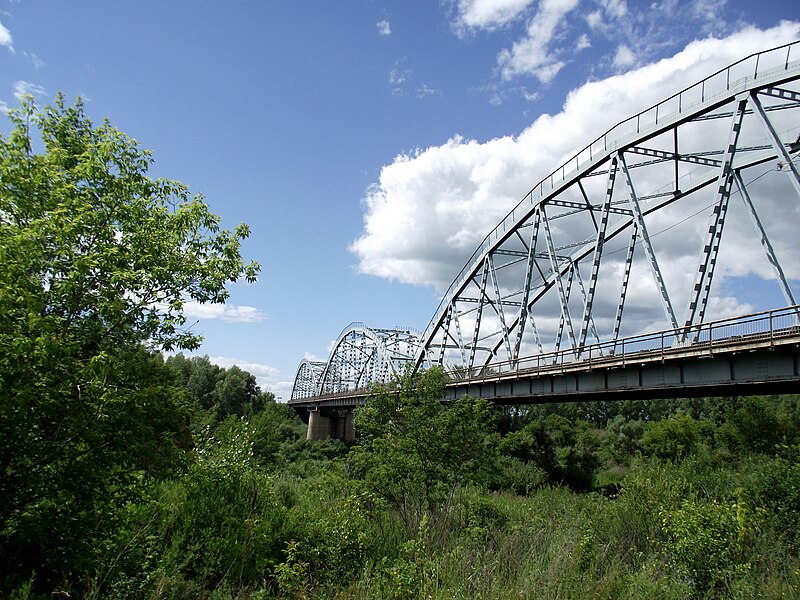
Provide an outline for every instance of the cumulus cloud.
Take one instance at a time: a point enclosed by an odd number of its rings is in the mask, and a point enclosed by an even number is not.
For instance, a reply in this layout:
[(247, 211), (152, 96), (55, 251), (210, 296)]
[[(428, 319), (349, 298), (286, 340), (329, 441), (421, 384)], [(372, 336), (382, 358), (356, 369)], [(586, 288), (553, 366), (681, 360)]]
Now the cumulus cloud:
[[(578, 87), (569, 93), (560, 113), (543, 115), (519, 134), (483, 141), (471, 140), (455, 135), (443, 144), (399, 155), (382, 169), (378, 181), (367, 190), (363, 199), (364, 227), (361, 236), (351, 244), (360, 272), (410, 284), (431, 286), (442, 293), (484, 237), (538, 181), (609, 127), (747, 54), (796, 39), (800, 34), (800, 23), (786, 22), (765, 31), (749, 27), (722, 39), (697, 40), (669, 58)], [(661, 267), (670, 286), (679, 287), (697, 270), (698, 253), (706, 223), (704, 215), (680, 229), (656, 236), (653, 244), (669, 258)], [(769, 278), (773, 276), (757, 241), (750, 254), (721, 259), (718, 274), (736, 276), (752, 273)], [(629, 293), (638, 298), (629, 315), (641, 309), (643, 322), (654, 323), (653, 308), (661, 304), (646, 265)], [(779, 255), (792, 257), (791, 264), (800, 264), (800, 256), (792, 226), (798, 219), (788, 218), (774, 225), (770, 232)], [(732, 217), (726, 228), (726, 240), (753, 239), (752, 224)], [(748, 306), (731, 294), (713, 299), (717, 306), (733, 312), (746, 312)], [(648, 223), (656, 234), (669, 227), (668, 219), (681, 217), (666, 213)], [(779, 210), (767, 187), (759, 196), (766, 210)], [(766, 187), (775, 179), (767, 177), (762, 181)], [(675, 306), (679, 319), (684, 306)], [(616, 291), (608, 290), (607, 297), (614, 298)], [(799, 269), (789, 276), (800, 277)]]
[(12, 53), (14, 50), (13, 43), (13, 39), (11, 34), (9, 30), (0, 22), (0, 46), (4, 46), (8, 48)]
[(201, 319), (217, 319), (229, 322), (254, 323), (263, 321), (266, 317), (265, 313), (255, 307), (243, 305), (239, 306), (228, 304), (204, 304), (194, 301), (184, 303), (184, 312), (187, 317)]
[(387, 37), (391, 35), (391, 27), (390, 22), (386, 20), (382, 20), (376, 24), (376, 27), (380, 36)]

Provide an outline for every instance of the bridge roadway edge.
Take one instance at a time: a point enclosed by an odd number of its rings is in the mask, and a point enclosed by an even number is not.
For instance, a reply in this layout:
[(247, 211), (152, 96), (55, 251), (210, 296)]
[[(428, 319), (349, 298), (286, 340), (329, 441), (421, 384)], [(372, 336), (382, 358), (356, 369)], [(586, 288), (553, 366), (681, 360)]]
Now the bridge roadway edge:
[[(800, 393), (800, 334), (794, 333), (784, 338), (744, 343), (738, 346), (677, 349), (595, 359), (589, 369), (585, 362), (550, 365), (540, 369), (448, 382), (443, 403), (467, 395), (488, 400), (501, 405), (632, 399), (658, 399), (763, 394)], [(365, 389), (342, 394), (290, 402), (291, 406), (301, 414), (307, 411), (325, 409), (351, 410), (366, 403), (369, 394)]]

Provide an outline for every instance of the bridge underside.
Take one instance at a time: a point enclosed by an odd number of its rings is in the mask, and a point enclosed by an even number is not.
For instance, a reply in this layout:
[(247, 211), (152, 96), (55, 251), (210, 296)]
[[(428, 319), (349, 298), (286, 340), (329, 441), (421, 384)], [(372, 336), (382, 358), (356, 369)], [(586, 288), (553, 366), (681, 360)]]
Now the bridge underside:
[(539, 373), (533, 377), (521, 373), (492, 379), (455, 383), (447, 388), (446, 401), (466, 395), (488, 399), (499, 404), (523, 404), (580, 401), (635, 399), (649, 399), (795, 393), (800, 393), (800, 349), (796, 342), (790, 345), (746, 350), (738, 350), (665, 359), (658, 357), (633, 361), (629, 359), (610, 360), (587, 371), (555, 368), (549, 373)]

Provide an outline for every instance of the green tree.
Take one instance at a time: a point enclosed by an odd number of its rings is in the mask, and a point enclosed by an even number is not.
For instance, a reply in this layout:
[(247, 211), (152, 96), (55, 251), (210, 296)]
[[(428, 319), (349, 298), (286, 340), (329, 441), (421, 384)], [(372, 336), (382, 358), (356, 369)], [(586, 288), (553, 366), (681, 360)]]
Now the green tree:
[(166, 364), (180, 382), (197, 400), (204, 409), (212, 411), (212, 415), (218, 422), (233, 414), (239, 416), (250, 416), (262, 410), (268, 401), (274, 399), (272, 392), (262, 392), (258, 386), (254, 376), (235, 365), (226, 370), (212, 363), (207, 356), (198, 356), (187, 358), (181, 353), (167, 358)]
[(416, 532), (422, 513), (447, 514), (455, 489), (469, 482), (485, 484), (494, 470), (495, 455), (492, 443), (494, 427), (491, 406), (487, 401), (465, 397), (443, 404), (445, 377), (440, 369), (433, 368), (423, 373), (404, 376), (392, 386), (376, 390), (366, 406), (356, 412), (355, 422), (359, 442), (347, 458), (354, 471), (364, 477), (374, 492), (383, 497), (399, 510), (406, 526)]
[(739, 407), (729, 413), (719, 432), (719, 437), (730, 449), (741, 454), (750, 452), (770, 454), (776, 451), (777, 446), (783, 443), (793, 443), (796, 433), (789, 415), (782, 411), (777, 404), (761, 396), (743, 398)]
[(207, 410), (212, 408), (215, 401), (214, 394), (216, 386), (224, 370), (220, 367), (211, 363), (207, 356), (197, 356), (186, 358), (183, 353), (168, 357), (166, 361), (167, 366), (174, 372), (178, 380), (197, 400), (202, 407)]
[(703, 428), (703, 423), (697, 421), (691, 415), (684, 413), (675, 413), (667, 418), (650, 423), (646, 427), (642, 440), (642, 444), (648, 453), (666, 460), (677, 460), (683, 458), (693, 451), (700, 441)]
[(52, 590), (56, 582), (71, 582), (88, 569), (116, 513), (135, 487), (132, 472), (159, 473), (159, 447), (179, 438), (183, 424), (153, 415), (172, 415), (186, 399), (158, 375), (163, 368), (147, 357), (146, 348), (197, 348), (201, 338), (187, 327), (183, 307), (187, 301), (219, 303), (227, 298), (226, 284), (241, 278), (254, 281), (259, 265), (245, 263), (240, 255), (240, 242), (249, 234), (245, 224), (226, 231), (205, 203), (179, 182), (148, 177), (151, 154), (106, 121), (97, 127), (86, 117), (81, 101), (69, 107), (59, 95), (52, 106), (40, 110), (29, 100), (8, 114), (13, 130), (0, 140), (0, 440), (0, 593), (29, 578), (34, 569), (40, 587)]
[(241, 416), (247, 411), (252, 411), (260, 394), (260, 390), (253, 375), (242, 370), (238, 366), (234, 365), (222, 373), (215, 386), (214, 393), (215, 403), (214, 407), (220, 417), (233, 414)]

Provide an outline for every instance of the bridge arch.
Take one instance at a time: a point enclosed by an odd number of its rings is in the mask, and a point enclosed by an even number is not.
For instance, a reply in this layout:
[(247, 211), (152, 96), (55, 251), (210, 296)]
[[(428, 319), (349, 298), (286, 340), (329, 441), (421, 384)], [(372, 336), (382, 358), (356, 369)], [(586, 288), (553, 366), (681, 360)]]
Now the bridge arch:
[[(705, 320), (726, 221), (733, 203), (751, 224), (754, 246), (761, 246), (788, 306), (797, 303), (759, 215), (757, 204), (764, 194), (799, 199), (800, 181), (796, 160), (800, 114), (800, 41), (747, 57), (611, 128), (538, 183), (481, 243), (450, 286), (425, 331), (415, 362), (416, 366), (437, 364), (475, 374), (498, 362), (513, 363), (521, 357), (568, 349), (577, 360), (588, 343), (614, 341), (622, 335), (641, 333), (643, 325), (625, 307), (635, 287), (638, 294), (646, 283), (652, 303), (660, 307), (664, 321), (645, 325), (662, 329), (685, 327), (687, 332)], [(653, 240), (657, 234), (682, 225), (687, 214), (707, 219), (699, 251), (665, 246)], [(665, 275), (658, 261), (666, 252), (684, 252), (687, 264), (693, 263), (685, 273)], [(678, 343), (691, 343), (689, 332)], [(694, 220), (694, 232), (704, 228)]]
[[(334, 345), (327, 361), (323, 363), (304, 360), (299, 367), (292, 394), (292, 400), (316, 396), (334, 394), (368, 387), (372, 383), (387, 383), (394, 377), (402, 373), (408, 365), (412, 365), (421, 343), (419, 333), (411, 329), (380, 329), (368, 327), (362, 323), (352, 323), (342, 331)], [(309, 393), (312, 388), (315, 393)]]
[[(522, 357), (558, 356), (560, 362), (577, 361), (591, 345), (614, 357), (618, 339), (655, 331), (676, 331), (670, 342), (684, 347), (695, 343), (713, 300), (711, 289), (718, 263), (737, 259), (738, 247), (725, 249), (723, 231), (749, 226), (749, 237), (795, 316), (797, 302), (760, 214), (766, 202), (788, 214), (793, 227), (800, 221), (800, 41), (748, 56), (612, 127), (536, 184), (508, 215), (488, 234), (452, 282), (424, 332), (371, 329), (358, 322), (348, 326), (339, 337), (316, 382), (317, 397), (361, 389), (374, 382), (385, 382), (411, 364), (415, 368), (440, 365), (467, 378), (493, 371), (492, 364), (519, 370)], [(660, 308), (661, 321), (631, 309), (631, 297)], [(665, 274), (664, 255), (681, 257), (681, 269)], [(686, 248), (686, 239), (697, 240), (696, 247)], [(742, 260), (756, 260), (752, 251)]]
[(326, 365), (325, 361), (312, 361), (305, 358), (300, 364), (297, 370), (291, 396), (291, 400), (301, 400), (319, 395), (321, 377)]

